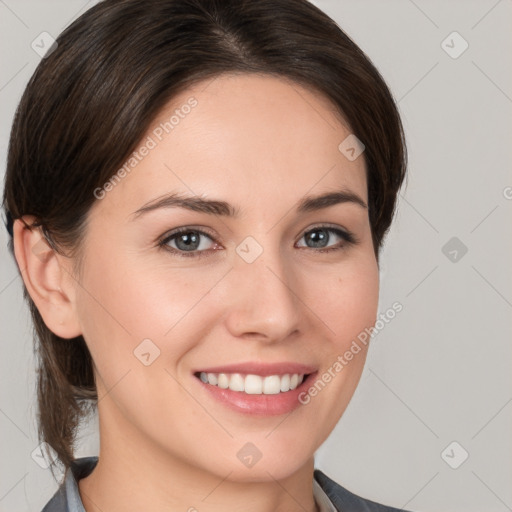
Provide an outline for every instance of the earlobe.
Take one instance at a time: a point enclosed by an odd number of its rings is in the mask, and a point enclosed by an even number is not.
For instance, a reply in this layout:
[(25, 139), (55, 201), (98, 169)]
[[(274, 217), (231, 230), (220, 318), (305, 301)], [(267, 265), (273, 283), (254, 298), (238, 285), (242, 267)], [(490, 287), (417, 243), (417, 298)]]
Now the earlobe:
[(69, 259), (57, 253), (48, 243), (38, 228), (29, 228), (36, 218), (27, 215), (23, 219), (15, 219), (13, 227), (14, 252), (22, 277), (28, 292), (48, 328), (56, 335), (63, 338), (73, 338), (81, 334), (81, 329), (76, 312), (74, 280), (69, 276)]

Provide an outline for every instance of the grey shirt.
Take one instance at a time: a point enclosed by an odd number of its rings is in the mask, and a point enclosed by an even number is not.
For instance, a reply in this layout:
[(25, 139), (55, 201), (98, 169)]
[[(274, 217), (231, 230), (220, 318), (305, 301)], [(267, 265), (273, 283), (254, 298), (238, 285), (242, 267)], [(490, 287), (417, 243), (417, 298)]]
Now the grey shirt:
[[(384, 506), (357, 496), (344, 488), (326, 476), (322, 471), (315, 469), (314, 474), (313, 486), (314, 498), (321, 512), (400, 512), (408, 512), (403, 510)], [(98, 456), (93, 456), (76, 459), (66, 474), (64, 481), (58, 490), (41, 512), (85, 512), (80, 496), (77, 482), (91, 473), (98, 462)]]

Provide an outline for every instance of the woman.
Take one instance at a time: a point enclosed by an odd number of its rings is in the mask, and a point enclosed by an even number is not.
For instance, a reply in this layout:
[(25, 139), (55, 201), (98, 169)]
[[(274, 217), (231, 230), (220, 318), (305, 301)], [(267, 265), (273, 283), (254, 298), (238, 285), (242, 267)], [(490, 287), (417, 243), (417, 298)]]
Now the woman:
[[(98, 511), (114, 510), (375, 511), (397, 510), (354, 495), (314, 468), (314, 454), (339, 421), (359, 382), (369, 344), (360, 336), (375, 324), (379, 289), (378, 257), (405, 174), (405, 147), (401, 123), (391, 93), (370, 61), (328, 16), (305, 0), (262, 0), (255, 2), (208, 0), (105, 0), (89, 10), (63, 32), (30, 81), (19, 106), (11, 134), (4, 198), (15, 258), (21, 272), (37, 335), (39, 361), (38, 418), (40, 439), (54, 451), (66, 471), (65, 482), (43, 510)], [(81, 420), (97, 408), (100, 428), (100, 456), (74, 460), (73, 443)]]

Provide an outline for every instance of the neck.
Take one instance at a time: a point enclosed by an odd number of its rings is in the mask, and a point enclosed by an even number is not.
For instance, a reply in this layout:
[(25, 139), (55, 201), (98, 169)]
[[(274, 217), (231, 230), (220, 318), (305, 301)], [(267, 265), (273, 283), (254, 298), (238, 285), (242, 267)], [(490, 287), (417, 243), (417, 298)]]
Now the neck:
[(147, 510), (154, 512), (221, 512), (229, 511), (258, 512), (319, 512), (313, 494), (314, 457), (312, 457), (296, 471), (281, 478), (274, 478), (271, 471), (261, 471), (256, 478), (254, 473), (246, 473), (243, 479), (235, 475), (235, 471), (225, 467), (215, 473), (200, 466), (200, 460), (196, 466), (154, 445), (134, 431), (116, 431), (111, 427), (116, 422), (109, 422), (109, 429), (103, 429), (100, 422), (100, 446), (99, 461), (91, 474), (79, 481), (78, 486), (86, 512), (125, 512)]

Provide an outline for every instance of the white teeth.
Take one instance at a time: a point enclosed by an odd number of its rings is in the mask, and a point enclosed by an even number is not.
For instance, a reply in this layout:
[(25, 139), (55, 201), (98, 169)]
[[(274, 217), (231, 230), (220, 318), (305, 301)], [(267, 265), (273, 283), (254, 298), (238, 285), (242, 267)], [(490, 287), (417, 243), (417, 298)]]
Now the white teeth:
[(281, 384), (279, 376), (275, 375), (273, 376), (268, 376), (264, 378), (263, 383), (263, 393), (266, 394), (276, 394), (280, 393), (280, 384)]
[(227, 389), (229, 386), (229, 379), (227, 375), (222, 373), (218, 375), (218, 381), (217, 386), (223, 389)]
[(263, 381), (262, 377), (255, 375), (246, 375), (244, 385), (244, 390), (246, 394), (262, 394), (263, 388)]
[(275, 375), (262, 377), (262, 376), (252, 374), (244, 375), (238, 373), (232, 374), (219, 373), (219, 374), (200, 372), (200, 380), (211, 385), (215, 385), (223, 389), (229, 389), (233, 391), (244, 392), (247, 394), (277, 394), (295, 389), (303, 382), (304, 374), (295, 374)]
[(280, 391), (284, 392), (289, 390), (290, 388), (290, 378), (289, 374), (287, 374), (282, 377), (281, 376)]
[(229, 389), (230, 389), (234, 391), (239, 391), (243, 392), (245, 388), (244, 378), (242, 375), (238, 374), (232, 374), (230, 380), (229, 385)]

